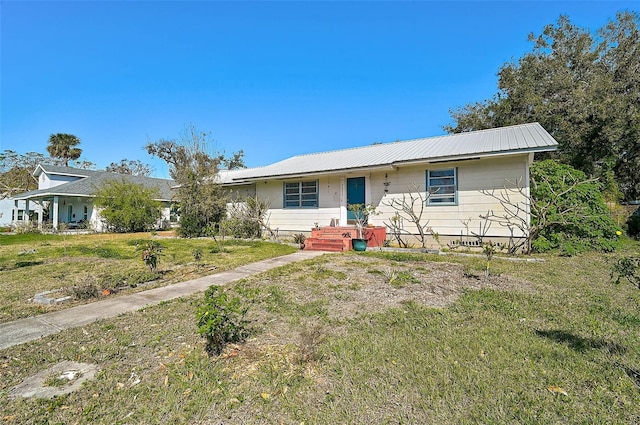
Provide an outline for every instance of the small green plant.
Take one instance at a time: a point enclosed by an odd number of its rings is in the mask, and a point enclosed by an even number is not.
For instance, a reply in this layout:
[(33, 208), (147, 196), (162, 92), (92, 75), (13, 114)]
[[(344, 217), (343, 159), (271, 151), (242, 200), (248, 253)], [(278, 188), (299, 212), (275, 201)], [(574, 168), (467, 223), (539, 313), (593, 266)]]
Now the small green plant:
[(381, 272), (389, 284), (396, 287), (402, 287), (408, 284), (413, 284), (420, 283), (410, 272), (398, 270), (389, 270)]
[(304, 248), (304, 244), (306, 239), (306, 235), (302, 233), (298, 233), (293, 235), (293, 242), (299, 245), (301, 249)]
[(351, 204), (346, 208), (353, 213), (357, 236), (358, 239), (364, 239), (364, 233), (363, 228), (368, 224), (368, 220), (370, 216), (378, 214), (374, 205), (368, 204)]
[(196, 263), (200, 263), (200, 262), (202, 259), (203, 254), (202, 249), (198, 248), (192, 250), (192, 255)]
[(144, 263), (148, 266), (152, 273), (157, 267), (162, 250), (162, 246), (156, 241), (149, 241), (146, 246), (142, 253), (142, 259)]
[(492, 259), (499, 249), (499, 246), (491, 241), (487, 243), (483, 244), (483, 253), (487, 259), (486, 263), (485, 274), (485, 278), (489, 278), (490, 264)]
[(617, 260), (613, 265), (611, 269), (611, 279), (615, 278), (615, 283), (618, 284), (624, 279), (625, 279), (640, 289), (640, 259), (639, 255), (634, 257), (623, 257)]
[(247, 324), (249, 323), (244, 319), (248, 308), (241, 305), (240, 298), (229, 298), (225, 292), (220, 288), (216, 286), (211, 286), (205, 292), (204, 298), (198, 307), (196, 315), (198, 330), (199, 334), (205, 337), (207, 341), (206, 350), (209, 355), (219, 355), (228, 343), (244, 341), (248, 335)]

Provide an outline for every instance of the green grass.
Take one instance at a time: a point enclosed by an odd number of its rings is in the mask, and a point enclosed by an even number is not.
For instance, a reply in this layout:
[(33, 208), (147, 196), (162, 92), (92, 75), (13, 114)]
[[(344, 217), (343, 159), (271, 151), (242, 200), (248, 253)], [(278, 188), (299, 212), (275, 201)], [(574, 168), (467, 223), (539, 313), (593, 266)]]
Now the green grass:
[[(49, 235), (22, 234), (22, 235), (0, 235), (0, 293), (4, 294), (0, 312), (0, 323), (68, 307), (79, 303), (93, 300), (80, 300), (55, 306), (36, 305), (30, 301), (36, 293), (64, 288), (81, 287), (94, 284), (99, 290), (121, 287), (133, 287), (152, 281), (153, 288), (233, 268), (253, 262), (294, 252), (295, 248), (282, 244), (276, 244), (260, 241), (244, 241), (228, 240), (215, 243), (209, 239), (152, 238), (152, 234)], [(144, 244), (152, 240), (159, 241), (163, 248), (158, 267), (158, 273), (151, 273), (140, 258)], [(202, 259), (196, 264), (193, 254), (194, 249), (202, 249)], [(213, 245), (219, 248), (214, 254), (209, 252)], [(141, 288), (126, 290), (129, 294)]]
[[(625, 424), (640, 423), (640, 389), (626, 370), (640, 368), (640, 290), (629, 284), (614, 285), (609, 278), (609, 266), (616, 256), (637, 254), (640, 244), (628, 242), (620, 254), (585, 254), (570, 258), (544, 256), (545, 263), (492, 261), (493, 278), (466, 278), (464, 271), (478, 267), (474, 258), (419, 256), (407, 258), (348, 254), (330, 255), (291, 265), (233, 283), (227, 289), (247, 303), (253, 332), (245, 344), (229, 346), (219, 358), (207, 358), (195, 325), (195, 297), (173, 301), (75, 329), (0, 352), (0, 418), (9, 423), (224, 423), (228, 424), (423, 423), (497, 424), (600, 423)], [(7, 391), (23, 379), (65, 359), (98, 364), (101, 373), (77, 392), (52, 400), (8, 400)], [(458, 299), (444, 308), (433, 308), (418, 299), (452, 277), (460, 287)], [(414, 280), (399, 287), (389, 283), (384, 274), (386, 270), (408, 271)], [(134, 386), (132, 376), (141, 380)]]

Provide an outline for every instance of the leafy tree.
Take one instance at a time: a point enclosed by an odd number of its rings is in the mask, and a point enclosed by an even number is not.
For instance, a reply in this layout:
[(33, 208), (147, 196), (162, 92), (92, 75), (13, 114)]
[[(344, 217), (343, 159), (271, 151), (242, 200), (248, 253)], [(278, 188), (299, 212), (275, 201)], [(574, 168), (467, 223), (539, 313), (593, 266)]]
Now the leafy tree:
[(151, 173), (151, 169), (149, 165), (145, 164), (138, 160), (129, 160), (123, 159), (118, 163), (112, 162), (105, 170), (109, 172), (138, 176), (149, 176)]
[(613, 251), (616, 246), (618, 228), (612, 218), (602, 196), (601, 185), (596, 181), (587, 179), (584, 173), (569, 166), (550, 160), (534, 163), (531, 168), (531, 195), (539, 210), (540, 205), (547, 204), (553, 199), (551, 206), (544, 211), (544, 216), (540, 214), (531, 217), (534, 225), (545, 219), (546, 225), (540, 230), (533, 247), (540, 251), (551, 248), (560, 248), (564, 253), (571, 254), (589, 249), (595, 249), (605, 251)]
[(101, 208), (100, 213), (109, 229), (115, 232), (140, 232), (152, 229), (161, 217), (161, 203), (157, 200), (160, 196), (159, 191), (135, 183), (129, 182), (123, 179), (109, 179), (102, 183), (94, 192), (96, 206)]
[(41, 153), (33, 152), (28, 152), (25, 154), (19, 154), (12, 150), (5, 150), (0, 155), (0, 199), (31, 190), (37, 189), (38, 183), (32, 174), (38, 164), (49, 162), (52, 160)]
[(618, 229), (605, 204), (601, 191), (601, 186), (596, 179), (587, 179), (584, 173), (568, 165), (561, 164), (553, 160), (546, 160), (532, 164), (530, 172), (530, 191), (520, 180), (516, 182), (508, 182), (503, 190), (482, 190), (481, 193), (492, 197), (500, 203), (501, 209), (497, 212), (490, 210), (480, 217), (485, 220), (513, 230), (517, 230), (526, 236), (525, 240), (511, 241), (509, 249), (513, 254), (522, 248), (528, 254), (532, 249), (540, 252), (558, 248), (564, 253), (569, 255), (589, 249), (612, 251), (616, 246)]
[(568, 17), (562, 15), (555, 25), (546, 25), (541, 34), (528, 36), (534, 47), (516, 62), (505, 63), (498, 72), (498, 92), (493, 98), (449, 111), (455, 123), (444, 127), (448, 132), (461, 132), (537, 121), (555, 137), (559, 144), (558, 158), (589, 175), (602, 176), (611, 169), (626, 199), (640, 198), (640, 60), (640, 16), (634, 12), (620, 12), (614, 21), (609, 22), (594, 34), (571, 23)]
[(52, 134), (49, 137), (47, 149), (48, 153), (54, 158), (59, 158), (65, 166), (69, 166), (69, 160), (76, 160), (81, 157), (82, 150), (76, 146), (80, 144), (80, 139), (72, 134), (60, 133)]
[(81, 159), (77, 160), (73, 160), (71, 164), (74, 168), (85, 169), (96, 169), (96, 164), (91, 161), (89, 161), (84, 159)]
[(176, 191), (176, 197), (179, 202), (180, 223), (179, 234), (188, 237), (206, 236), (224, 217), (226, 212), (227, 195), (222, 188), (216, 181), (220, 160), (220, 156), (212, 156), (207, 152), (209, 143), (209, 133), (198, 131), (193, 125), (189, 125), (177, 140), (168, 140), (164, 139), (145, 145), (147, 152), (167, 162), (172, 179), (178, 184)]
[(227, 158), (224, 154), (218, 156), (218, 159), (225, 169), (230, 170), (246, 168), (244, 161), (244, 152), (242, 149), (237, 152), (233, 153), (231, 157)]

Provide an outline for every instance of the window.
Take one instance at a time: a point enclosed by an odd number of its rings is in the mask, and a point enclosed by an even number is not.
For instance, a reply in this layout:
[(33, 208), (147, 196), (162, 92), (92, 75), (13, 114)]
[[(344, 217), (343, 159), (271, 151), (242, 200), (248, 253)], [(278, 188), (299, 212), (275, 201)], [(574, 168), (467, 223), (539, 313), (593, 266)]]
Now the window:
[(86, 221), (87, 221), (88, 217), (88, 208), (89, 207), (85, 206), (83, 208), (83, 220)]
[(427, 186), (428, 194), (427, 205), (448, 205), (455, 204), (457, 201), (456, 191), (457, 193), (457, 172), (456, 168), (449, 168), (451, 169), (433, 170), (427, 170)]
[(302, 182), (284, 183), (284, 208), (303, 208), (318, 207), (318, 181), (304, 181)]

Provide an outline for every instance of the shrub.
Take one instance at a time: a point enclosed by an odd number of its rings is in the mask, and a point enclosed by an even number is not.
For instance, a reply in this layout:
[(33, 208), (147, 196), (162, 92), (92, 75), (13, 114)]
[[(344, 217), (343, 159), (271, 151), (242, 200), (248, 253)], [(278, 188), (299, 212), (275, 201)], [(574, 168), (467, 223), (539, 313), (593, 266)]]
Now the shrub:
[(116, 232), (137, 232), (146, 231), (154, 227), (162, 215), (160, 202), (154, 200), (160, 197), (158, 190), (148, 188), (142, 185), (129, 182), (123, 179), (113, 179), (104, 182), (95, 190), (94, 194), (96, 198), (95, 203), (101, 209), (100, 213), (109, 229)]
[(41, 230), (37, 226), (37, 222), (30, 221), (28, 222), (18, 222), (15, 226), (13, 230), (16, 234), (41, 234)]
[(159, 243), (154, 241), (149, 241), (142, 253), (142, 259), (144, 263), (148, 266), (152, 273), (156, 268), (162, 251), (162, 247)]
[(627, 223), (627, 232), (629, 236), (638, 239), (640, 236), (640, 207), (628, 218)]
[(640, 289), (640, 257), (637, 256), (633, 257), (623, 257), (617, 260), (613, 265), (611, 269), (611, 279), (615, 278), (615, 283), (618, 284), (624, 279), (625, 279), (636, 286)]
[(536, 224), (543, 218), (546, 222), (533, 243), (533, 247), (540, 251), (552, 249), (558, 249), (566, 255), (573, 255), (578, 252), (593, 249), (607, 252), (615, 250), (617, 243), (616, 232), (618, 228), (612, 218), (603, 198), (601, 185), (596, 181), (586, 179), (584, 173), (569, 166), (550, 160), (534, 163), (531, 167), (531, 195), (534, 203), (546, 205), (544, 218), (532, 216), (532, 224)]
[(219, 355), (226, 344), (234, 342), (243, 342), (248, 336), (247, 323), (245, 316), (248, 308), (242, 306), (239, 298), (229, 298), (225, 292), (220, 288), (216, 286), (211, 286), (205, 292), (204, 298), (198, 307), (196, 315), (198, 330), (199, 334), (204, 336), (207, 342), (206, 346), (206, 350), (209, 355)]
[(298, 233), (293, 235), (293, 242), (299, 245), (301, 247), (299, 248), (304, 248), (304, 244), (306, 240), (306, 235), (302, 233)]
[(255, 238), (260, 236), (260, 225), (251, 219), (233, 217), (225, 220), (220, 224), (221, 230), (225, 235), (235, 237), (235, 238), (250, 239)]

